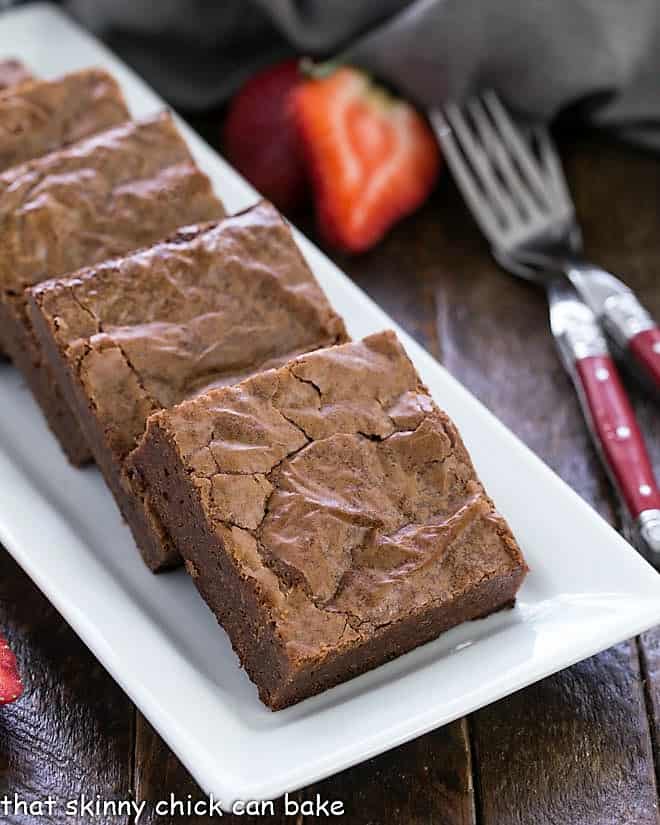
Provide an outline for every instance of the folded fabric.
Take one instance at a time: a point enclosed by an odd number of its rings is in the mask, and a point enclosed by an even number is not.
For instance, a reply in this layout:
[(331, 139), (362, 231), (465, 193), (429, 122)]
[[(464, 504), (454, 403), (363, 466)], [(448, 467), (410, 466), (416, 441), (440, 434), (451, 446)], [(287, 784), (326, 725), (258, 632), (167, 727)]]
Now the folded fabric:
[(68, 8), (84, 23), (102, 36), (175, 105), (191, 109), (208, 107), (223, 100), (252, 70), (292, 52), (324, 57), (341, 53), (395, 85), (423, 105), (435, 105), (449, 98), (461, 98), (484, 86), (494, 87), (511, 106), (530, 115), (551, 118), (566, 107), (574, 107), (593, 124), (614, 129), (624, 137), (660, 149), (660, 4), (655, 0), (500, 0), (496, 4), (487, 0), (375, 0), (366, 4), (347, 0), (226, 0), (221, 4), (200, 0), (160, 0), (156, 16), (152, 6), (127, 0), (68, 0)]

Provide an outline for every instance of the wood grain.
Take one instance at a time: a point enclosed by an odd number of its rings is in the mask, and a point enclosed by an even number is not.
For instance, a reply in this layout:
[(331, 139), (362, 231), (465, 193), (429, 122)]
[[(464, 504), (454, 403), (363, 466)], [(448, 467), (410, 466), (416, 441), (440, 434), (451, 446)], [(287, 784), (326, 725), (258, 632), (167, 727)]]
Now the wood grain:
[[(651, 741), (636, 645), (631, 641), (475, 714), (472, 721), (476, 759), (478, 816), (485, 823), (604, 823), (613, 822), (657, 823), (658, 816)], [(444, 364), (610, 522), (615, 518), (615, 505), (586, 433), (572, 389), (556, 357), (547, 324), (547, 310), (542, 295), (530, 285), (513, 281), (489, 262), (485, 249), (449, 183), (439, 192), (443, 242), (446, 246), (436, 290), (438, 337)], [(581, 211), (599, 209), (602, 202), (580, 196), (591, 177), (575, 179)], [(592, 142), (576, 151), (578, 159), (594, 157)], [(585, 226), (594, 225), (587, 214)], [(609, 219), (619, 225), (617, 214)]]
[[(318, 794), (323, 799), (342, 802), (345, 810), (341, 823), (406, 823), (413, 825), (432, 822), (438, 825), (474, 825), (474, 813), (468, 731), (466, 722), (458, 722), (293, 795), (301, 802), (313, 802)], [(401, 227), (377, 250), (359, 258), (335, 258), (392, 316), (433, 353), (437, 354), (432, 283), (434, 270), (432, 238), (424, 236), (426, 232), (435, 233), (433, 221), (409, 221)], [(153, 800), (161, 798), (168, 788), (176, 787), (180, 795), (200, 793), (180, 763), (143, 719), (138, 717), (136, 748), (136, 798)], [(277, 799), (275, 822), (293, 820), (283, 816), (283, 801)], [(159, 824), (183, 825), (184, 819), (174, 818), (157, 820)], [(246, 822), (247, 817), (229, 816), (224, 821)], [(200, 817), (200, 824), (212, 821)], [(304, 816), (298, 822), (312, 821)]]
[[(475, 818), (469, 738), (466, 721), (455, 723), (304, 790), (301, 795), (306, 799), (318, 793), (325, 797), (344, 801), (346, 813), (342, 822), (358, 825), (362, 823), (393, 823), (453, 825), (473, 825)], [(359, 257), (339, 256), (327, 250), (342, 268), (401, 325), (436, 357), (440, 355), (435, 319), (434, 285), (437, 277), (437, 206), (432, 202), (415, 217), (404, 222), (374, 251)]]
[[(585, 222), (585, 237), (589, 248), (598, 249), (599, 261), (607, 268), (625, 278), (655, 318), (660, 318), (660, 240), (658, 234), (660, 223), (660, 163), (656, 156), (611, 144), (590, 142), (590, 151), (580, 152), (573, 149), (569, 154), (570, 171), (577, 183), (580, 209), (589, 216)], [(649, 718), (655, 751), (656, 777), (660, 779), (660, 628), (656, 628), (638, 638)], [(660, 416), (658, 403), (646, 398), (633, 380), (628, 380), (628, 387), (634, 399), (636, 411), (644, 431), (657, 476), (660, 476)], [(596, 210), (591, 204), (607, 197), (612, 206), (602, 224), (596, 218)]]
[(315, 792), (328, 799), (340, 799), (344, 801), (346, 813), (341, 821), (351, 825), (362, 825), (366, 823), (405, 823), (409, 825), (474, 825), (475, 819), (469, 739), (466, 720), (454, 723), (344, 772), (302, 792), (303, 798), (310, 798)]
[[(660, 736), (660, 629), (655, 629), (518, 693), (471, 716), (297, 793), (294, 798), (310, 800), (317, 794), (344, 802), (346, 813), (339, 821), (353, 824), (468, 825), (658, 825), (657, 765)], [(447, 176), (431, 202), (415, 216), (401, 223), (375, 251), (361, 257), (332, 256), (362, 287), (610, 522), (617, 523), (616, 507), (585, 430), (572, 389), (554, 352), (543, 294), (497, 270)], [(133, 793), (136, 800), (203, 799), (202, 792), (177, 759), (4, 552), (0, 556), (0, 626), (5, 628), (27, 673), (27, 696), (0, 714), (0, 796), (7, 788), (34, 797), (52, 792), (63, 799), (82, 791), (108, 798)], [(577, 138), (563, 148), (590, 254), (606, 266), (622, 273), (660, 317), (660, 163), (657, 158), (597, 139)], [(635, 403), (650, 443), (656, 467), (660, 471), (660, 419), (657, 408), (635, 391)], [(154, 825), (217, 822), (209, 817), (158, 816), (152, 810), (140, 821)], [(311, 822), (307, 817), (284, 817), (280, 800), (269, 822)], [(223, 821), (257, 823), (265, 819), (226, 816)], [(303, 215), (302, 226), (309, 232), (313, 220)], [(17, 816), (8, 823), (31, 821)]]
[[(405, 823), (409, 825), (475, 825), (472, 789), (472, 776), (467, 723), (462, 721), (455, 723), (289, 796), (297, 804), (315, 804), (317, 796), (329, 802), (342, 802), (344, 814), (335, 820), (349, 825), (368, 823)], [(148, 800), (152, 803), (175, 792), (178, 799), (204, 799), (202, 792), (181, 764), (145, 720), (138, 723), (137, 747), (136, 798)], [(284, 799), (274, 800), (275, 816), (268, 816), (268, 822), (306, 824), (319, 819), (312, 816), (285, 816)], [(184, 816), (156, 817), (151, 804), (148, 813), (141, 819), (142, 823), (164, 825), (182, 825), (191, 821)], [(263, 822), (264, 818), (226, 814), (222, 821), (232, 823), (246, 822), (253, 823)], [(201, 815), (193, 820), (200, 825), (218, 821)]]
[(639, 640), (643, 676), (647, 702), (647, 709), (656, 765), (656, 784), (660, 787), (660, 628), (656, 627), (641, 636)]
[[(69, 825), (90, 819), (65, 817), (64, 804), (85, 794), (88, 798), (96, 796), (109, 800), (130, 798), (132, 779), (133, 707), (123, 692), (4, 550), (0, 554), (0, 626), (15, 650), (25, 684), (25, 693), (19, 701), (3, 708), (0, 714), (0, 797), (17, 794), (24, 800), (46, 800), (49, 794), (58, 799), (58, 810), (45, 818), (0, 813), (0, 823), (44, 822)], [(92, 821), (101, 825), (115, 825), (117, 818), (101, 816)]]
[(636, 646), (632, 640), (560, 673), (475, 714), (473, 720), (479, 791), (481, 821), (486, 824), (566, 823), (572, 825), (621, 825), (627, 823), (654, 825), (658, 822), (657, 797), (654, 785), (653, 762)]
[[(168, 800), (171, 793), (180, 801), (205, 802), (206, 796), (178, 759), (142, 715), (138, 714), (136, 727), (135, 750), (135, 799), (147, 801), (148, 806), (141, 820), (142, 825), (189, 825), (191, 818), (184, 812), (177, 810), (171, 815), (158, 815), (155, 807), (159, 801)], [(228, 823), (247, 823), (251, 825), (265, 820), (260, 817), (225, 814), (221, 821)], [(276, 800), (275, 805), (277, 814), (273, 817), (269, 817), (267, 821), (273, 824), (296, 821), (284, 817), (281, 800)], [(218, 817), (200, 815), (193, 818), (196, 825), (204, 825), (218, 822)]]
[[(602, 249), (603, 264), (614, 272), (620, 272), (635, 288), (636, 292), (655, 318), (660, 318), (660, 242), (658, 236), (660, 221), (660, 164), (655, 156), (607, 145), (601, 153), (601, 163), (605, 163), (610, 171), (607, 176), (612, 191), (625, 192), (625, 202), (614, 210), (609, 221), (613, 236), (603, 232), (595, 221), (589, 226), (588, 239)], [(660, 628), (655, 628), (642, 635), (638, 641), (656, 764), (656, 781), (660, 783)], [(660, 476), (660, 416), (658, 404), (645, 397), (638, 389), (633, 381), (628, 381), (629, 387), (634, 394), (636, 411), (645, 433), (657, 476)], [(581, 180), (581, 187), (586, 190), (593, 160), (593, 152), (588, 163), (582, 164), (574, 161), (574, 175)], [(598, 183), (598, 194), (604, 196), (605, 182)]]

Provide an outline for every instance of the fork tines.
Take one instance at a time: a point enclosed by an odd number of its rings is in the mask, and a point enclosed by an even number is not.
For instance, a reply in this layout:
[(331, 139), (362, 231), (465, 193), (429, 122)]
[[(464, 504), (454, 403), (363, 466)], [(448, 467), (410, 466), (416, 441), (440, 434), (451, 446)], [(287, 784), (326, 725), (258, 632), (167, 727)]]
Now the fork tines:
[(560, 162), (546, 129), (539, 125), (533, 132), (538, 158), (532, 148), (523, 138), (493, 91), (489, 91), (468, 101), (462, 111), (456, 103), (448, 103), (442, 112), (436, 109), (429, 115), (457, 183), (483, 232), (493, 245), (511, 249), (545, 229), (549, 223), (571, 216), (573, 208), (564, 179)]

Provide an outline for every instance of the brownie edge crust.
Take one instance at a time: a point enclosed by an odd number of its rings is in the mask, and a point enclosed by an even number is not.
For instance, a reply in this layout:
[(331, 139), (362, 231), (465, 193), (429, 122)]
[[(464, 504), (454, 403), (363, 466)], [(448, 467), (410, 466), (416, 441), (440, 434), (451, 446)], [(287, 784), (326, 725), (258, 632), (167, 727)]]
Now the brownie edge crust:
[(65, 453), (75, 465), (91, 459), (90, 449), (73, 412), (45, 360), (28, 315), (26, 288), (56, 278), (157, 241), (181, 225), (220, 218), (225, 210), (214, 194), (209, 179), (196, 166), (170, 115), (160, 114), (138, 122), (125, 123), (0, 174), (0, 235), (4, 247), (0, 260), (0, 347), (21, 371)]
[(86, 439), (148, 566), (155, 572), (182, 564), (180, 557), (138, 480), (126, 476), (125, 459), (144, 433), (148, 416), (218, 386), (236, 383), (250, 375), (286, 363), (298, 354), (347, 340), (343, 321), (333, 310), (294, 241), (289, 227), (272, 205), (262, 202), (243, 212), (219, 221), (181, 228), (174, 235), (151, 246), (35, 287), (30, 293), (28, 309), (43, 355), (81, 425)]
[(7, 90), (11, 90), (20, 85), (35, 80), (34, 76), (31, 72), (20, 60), (13, 58), (9, 58), (0, 60), (0, 94), (4, 94)]
[(174, 538), (199, 591), (222, 624), (265, 705), (281, 709), (368, 670), (438, 636), (452, 626), (511, 605), (528, 569), (517, 543), (482, 486), (454, 424), (431, 400), (395, 335), (386, 331), (355, 342), (316, 351), (234, 386), (215, 390), (150, 417), (143, 440), (129, 459), (130, 471), (139, 475), (167, 529)]
[(119, 125), (131, 116), (118, 84), (111, 75), (100, 69), (84, 69), (53, 80), (34, 80), (0, 93), (0, 170), (4, 170), (72, 144), (94, 134)]

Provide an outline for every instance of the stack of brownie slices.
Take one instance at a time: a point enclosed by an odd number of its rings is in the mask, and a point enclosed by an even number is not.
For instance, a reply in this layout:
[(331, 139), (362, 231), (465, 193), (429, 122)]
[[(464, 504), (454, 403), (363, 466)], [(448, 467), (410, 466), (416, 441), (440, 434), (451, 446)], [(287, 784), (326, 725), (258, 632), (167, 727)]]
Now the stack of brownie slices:
[(393, 332), (383, 332), (353, 343), (308, 267), (282, 217), (265, 201), (229, 218), (167, 112), (134, 123), (114, 79), (96, 68), (48, 81), (35, 80), (17, 63), (0, 63), (0, 138), (0, 348), (23, 374), (69, 460), (78, 466), (93, 459), (101, 470), (148, 566), (155, 572), (184, 563), (201, 594), (224, 627), (263, 701), (273, 709), (286, 707), (424, 643), (450, 627), (512, 605), (527, 569), (513, 535), (482, 487), (455, 425), (433, 402)]

